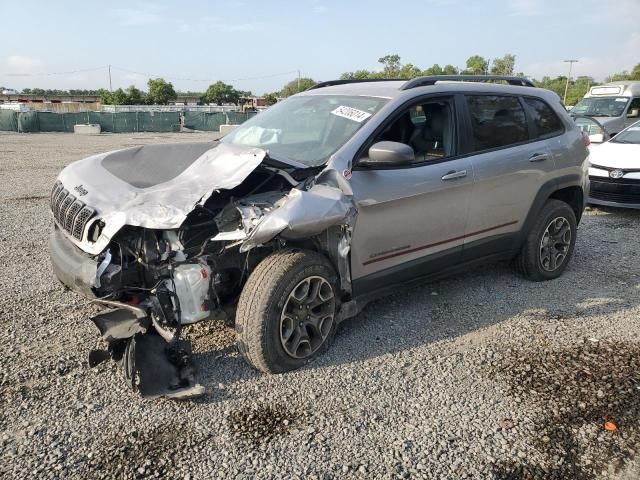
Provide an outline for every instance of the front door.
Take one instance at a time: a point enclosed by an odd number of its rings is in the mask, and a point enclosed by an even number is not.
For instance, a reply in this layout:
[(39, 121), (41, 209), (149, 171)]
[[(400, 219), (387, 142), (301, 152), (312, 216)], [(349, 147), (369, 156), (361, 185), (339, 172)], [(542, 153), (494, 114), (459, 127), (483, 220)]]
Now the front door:
[(457, 158), (457, 118), (452, 97), (422, 101), (402, 110), (369, 144), (384, 140), (405, 143), (413, 147), (416, 155), (415, 164), (396, 168), (374, 169), (354, 168), (351, 181), (358, 212), (352, 240), (351, 261), (354, 292), (358, 294), (384, 287), (432, 272), (459, 260), (464, 237), (473, 179), (472, 167), (469, 158)]

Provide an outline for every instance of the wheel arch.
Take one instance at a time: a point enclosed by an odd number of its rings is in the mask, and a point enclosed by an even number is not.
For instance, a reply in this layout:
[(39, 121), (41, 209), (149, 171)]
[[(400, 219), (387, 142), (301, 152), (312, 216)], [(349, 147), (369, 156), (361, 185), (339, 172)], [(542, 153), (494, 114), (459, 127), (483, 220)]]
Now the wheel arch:
[(551, 199), (561, 200), (569, 205), (576, 215), (577, 222), (580, 221), (584, 209), (585, 193), (582, 186), (584, 180), (580, 174), (575, 173), (562, 176), (548, 181), (542, 185), (537, 194), (520, 231), (519, 237), (514, 249), (514, 253), (518, 252), (522, 246), (528, 233), (534, 224), (536, 219), (546, 202)]

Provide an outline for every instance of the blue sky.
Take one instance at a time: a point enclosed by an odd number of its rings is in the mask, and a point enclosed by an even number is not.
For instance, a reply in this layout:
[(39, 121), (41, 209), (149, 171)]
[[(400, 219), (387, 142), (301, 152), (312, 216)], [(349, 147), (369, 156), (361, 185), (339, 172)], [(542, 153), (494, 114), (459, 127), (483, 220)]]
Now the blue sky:
[(261, 93), (276, 90), (300, 72), (319, 81), (338, 77), (343, 71), (378, 68), (377, 58), (395, 52), (404, 60), (424, 68), (435, 63), (463, 66), (466, 58), (476, 53), (490, 59), (508, 53), (516, 54), (516, 70), (533, 77), (566, 73), (565, 58), (579, 59), (573, 73), (602, 79), (611, 72), (627, 69), (640, 62), (640, 0), (405, 0), (401, 1), (277, 0), (262, 1), (244, 0), (138, 1), (3, 0), (0, 12), (4, 19), (0, 47), (0, 85), (12, 88), (99, 88), (108, 86), (106, 64), (112, 64), (113, 88), (134, 84), (144, 88), (149, 74), (170, 79), (179, 90), (203, 90), (215, 80), (224, 80), (240, 89)]

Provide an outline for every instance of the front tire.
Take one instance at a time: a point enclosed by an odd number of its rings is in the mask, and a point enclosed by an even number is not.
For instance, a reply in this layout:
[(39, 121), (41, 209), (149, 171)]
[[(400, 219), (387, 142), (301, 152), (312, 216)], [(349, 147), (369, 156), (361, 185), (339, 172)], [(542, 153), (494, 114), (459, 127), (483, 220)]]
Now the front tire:
[(284, 250), (266, 257), (251, 273), (241, 293), (236, 314), (236, 335), (239, 349), (247, 362), (257, 369), (267, 373), (281, 373), (299, 368), (327, 349), (336, 329), (337, 297), (337, 277), (334, 269), (325, 257), (313, 251), (297, 250)]
[(564, 202), (551, 198), (543, 207), (536, 221), (528, 234), (524, 244), (516, 260), (516, 267), (525, 277), (533, 281), (543, 281), (557, 278), (564, 272), (573, 254), (576, 239), (577, 227), (576, 215), (572, 208)]

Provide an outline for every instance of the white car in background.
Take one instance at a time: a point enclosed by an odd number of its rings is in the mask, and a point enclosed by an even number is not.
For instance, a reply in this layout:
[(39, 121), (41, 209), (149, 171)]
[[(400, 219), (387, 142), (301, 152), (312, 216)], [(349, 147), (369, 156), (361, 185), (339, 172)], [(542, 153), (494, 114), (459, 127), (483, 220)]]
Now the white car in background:
[(589, 204), (640, 209), (640, 120), (622, 131), (611, 139), (594, 148), (590, 148), (590, 164), (589, 173), (590, 183)]

